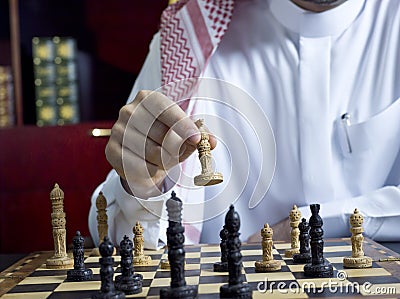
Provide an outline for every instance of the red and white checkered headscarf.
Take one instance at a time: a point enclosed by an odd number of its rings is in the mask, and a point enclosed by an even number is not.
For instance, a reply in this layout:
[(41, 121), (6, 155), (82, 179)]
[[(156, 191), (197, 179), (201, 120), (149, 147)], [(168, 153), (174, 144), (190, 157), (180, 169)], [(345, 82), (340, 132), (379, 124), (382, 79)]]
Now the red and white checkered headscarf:
[[(232, 17), (234, 6), (234, 0), (182, 0), (166, 7), (161, 17), (160, 29), (161, 45), (161, 75), (164, 91), (172, 100), (179, 101), (183, 99), (189, 99), (192, 91), (195, 87), (194, 81), (186, 80), (181, 84), (165, 85), (169, 83), (191, 78), (197, 78), (201, 76), (213, 52), (218, 45), (227, 29)], [(189, 101), (178, 102), (182, 109), (186, 110)]]

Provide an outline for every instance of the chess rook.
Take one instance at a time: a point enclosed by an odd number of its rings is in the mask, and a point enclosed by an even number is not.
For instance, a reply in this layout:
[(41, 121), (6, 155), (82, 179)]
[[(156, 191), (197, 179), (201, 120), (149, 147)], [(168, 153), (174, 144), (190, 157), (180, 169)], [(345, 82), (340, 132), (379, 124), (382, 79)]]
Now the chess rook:
[(268, 272), (277, 271), (281, 270), (281, 261), (274, 260), (272, 250), (273, 252), (273, 242), (272, 238), (273, 234), (273, 230), (267, 222), (262, 229), (260, 233), (262, 238), (262, 244), (263, 260), (255, 262), (255, 272)]
[(72, 241), (73, 245), (74, 268), (74, 269), (67, 271), (67, 281), (84, 281), (89, 280), (93, 278), (93, 274), (91, 269), (86, 269), (84, 262), (84, 238), (81, 236), (80, 231), (77, 231)]
[(311, 252), (309, 242), (310, 244), (309, 225), (304, 217), (298, 227), (299, 227), (300, 232), (299, 238), (300, 246), (300, 253), (298, 254), (294, 254), (293, 257), (293, 261), (296, 263), (310, 263), (311, 261)]
[(221, 261), (219, 262), (214, 263), (213, 268), (215, 272), (227, 272), (228, 270), (228, 251), (227, 244), (228, 232), (224, 225), (220, 232), (220, 240), (221, 238), (220, 245), (221, 257)]
[(100, 266), (101, 288), (100, 291), (92, 296), (92, 299), (118, 299), (125, 298), (125, 294), (122, 292), (115, 289), (114, 280), (113, 282), (114, 271), (113, 266), (114, 262), (114, 258), (112, 256), (114, 250), (114, 246), (107, 236), (106, 236), (101, 244), (100, 243), (99, 249), (101, 256), (99, 260)]
[(142, 292), (142, 286), (143, 276), (140, 274), (134, 273), (133, 258), (133, 243), (126, 234), (123, 239), (120, 243), (120, 248), (121, 262), (120, 262), (122, 274), (115, 278), (115, 285), (116, 289), (123, 292), (128, 295), (131, 294), (136, 294)]
[(223, 176), (221, 173), (215, 172), (212, 167), (212, 163), (211, 148), (209, 141), (209, 135), (204, 126), (204, 119), (199, 119), (196, 123), (200, 131), (201, 135), (201, 139), (197, 146), (200, 161), (202, 170), (200, 175), (196, 176), (194, 179), (194, 184), (198, 186), (205, 186), (214, 185), (223, 182)]
[(319, 214), (320, 204), (313, 204), (309, 206), (312, 214), (309, 220), (310, 229), (311, 247), (311, 263), (306, 264), (304, 267), (304, 272), (305, 276), (310, 277), (316, 277), (320, 278), (325, 277), (333, 277), (333, 267), (323, 256), (324, 243), (323, 238), (323, 221)]
[(294, 205), (289, 215), (291, 231), (291, 248), (286, 250), (285, 253), (285, 257), (293, 257), (294, 254), (298, 254), (299, 252), (300, 247), (299, 240), (299, 236), (300, 232), (298, 226), (300, 222), (301, 217), (301, 213), (298, 209), (296, 205)]
[(225, 226), (228, 231), (227, 248), (228, 246), (228, 263), (229, 283), (225, 284), (220, 287), (220, 298), (239, 298), (243, 299), (248, 298), (252, 298), (252, 292), (249, 285), (243, 282), (242, 265), (241, 242), (239, 238), (240, 218), (238, 214), (234, 209), (232, 204), (225, 218)]
[(50, 198), (52, 203), (52, 211), (51, 215), (53, 235), (55, 251), (53, 256), (46, 261), (46, 267), (50, 269), (59, 269), (72, 268), (73, 264), (73, 259), (69, 258), (66, 252), (66, 216), (63, 209), (64, 203), (64, 192), (60, 189), (58, 184), (56, 183), (53, 189), (50, 194)]
[(184, 228), (180, 221), (182, 221), (181, 217), (182, 203), (180, 199), (176, 197), (175, 191), (172, 191), (171, 196), (166, 203), (168, 215), (168, 221), (169, 225), (167, 229), (168, 258), (170, 266), (170, 272), (171, 278), (170, 287), (160, 289), (160, 298), (196, 298), (198, 290), (196, 285), (186, 285), (184, 264), (185, 258), (185, 251), (183, 246), (184, 242)]
[(349, 221), (351, 226), (350, 230), (352, 234), (351, 238), (352, 246), (352, 257), (344, 257), (343, 262), (343, 266), (346, 268), (367, 268), (372, 267), (372, 258), (368, 257), (364, 255), (363, 246), (364, 237), (362, 233), (364, 232), (363, 225), (364, 220), (363, 216), (359, 213), (358, 209), (355, 209), (353, 214), (350, 217)]

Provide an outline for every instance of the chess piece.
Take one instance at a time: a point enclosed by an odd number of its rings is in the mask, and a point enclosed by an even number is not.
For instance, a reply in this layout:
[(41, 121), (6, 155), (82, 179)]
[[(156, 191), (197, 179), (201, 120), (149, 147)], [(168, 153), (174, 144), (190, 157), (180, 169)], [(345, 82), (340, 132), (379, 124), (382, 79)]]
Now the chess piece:
[(242, 267), (241, 242), (239, 238), (240, 220), (238, 213), (234, 209), (232, 204), (225, 218), (225, 226), (228, 232), (227, 246), (228, 248), (228, 269), (229, 277), (228, 284), (225, 284), (220, 287), (220, 298), (252, 298), (252, 291), (247, 283), (243, 283)]
[(100, 244), (99, 249), (101, 256), (99, 260), (100, 266), (101, 288), (100, 291), (93, 295), (91, 299), (111, 299), (109, 298), (116, 299), (125, 298), (125, 294), (122, 292), (115, 289), (114, 280), (113, 282), (114, 271), (113, 266), (114, 262), (114, 258), (112, 256), (114, 250), (114, 246), (107, 236), (105, 236), (102, 243)]
[(125, 235), (123, 239), (120, 243), (120, 248), (121, 262), (120, 262), (122, 274), (115, 277), (115, 285), (116, 289), (123, 292), (127, 295), (141, 293), (142, 289), (143, 276), (140, 274), (134, 273), (133, 258), (133, 244), (129, 237)]
[(294, 254), (298, 254), (300, 251), (299, 252), (300, 247), (299, 240), (299, 236), (300, 232), (298, 226), (300, 222), (301, 217), (301, 213), (298, 209), (296, 205), (294, 205), (291, 211), (289, 216), (291, 229), (291, 248), (286, 250), (285, 253), (285, 257), (293, 257)]
[(227, 272), (228, 270), (228, 253), (227, 244), (228, 232), (224, 225), (220, 232), (220, 240), (221, 238), (220, 245), (221, 257), (221, 261), (219, 262), (214, 263), (214, 264), (213, 268), (215, 272)]
[(144, 239), (143, 234), (144, 230), (140, 222), (136, 222), (136, 224), (133, 229), (134, 239), (134, 251), (133, 264), (136, 265), (147, 265), (151, 262), (151, 257), (149, 256), (144, 255)]
[(72, 241), (73, 245), (74, 268), (74, 269), (67, 271), (67, 281), (84, 281), (89, 280), (93, 278), (93, 274), (91, 269), (86, 269), (84, 262), (84, 238), (81, 236), (80, 231), (77, 231)]
[(73, 259), (67, 256), (66, 249), (66, 228), (65, 230), (66, 221), (65, 214), (63, 208), (64, 196), (64, 192), (60, 189), (58, 184), (56, 183), (53, 189), (50, 194), (50, 198), (52, 203), (52, 214), (51, 212), (53, 236), (55, 251), (54, 255), (46, 261), (46, 267), (50, 269), (59, 269), (72, 268), (73, 264)]
[[(107, 207), (107, 201), (101, 190), (99, 194), (96, 199), (97, 215), (97, 225), (99, 240), (99, 242), (104, 239), (104, 237), (108, 235), (108, 219), (106, 207)], [(92, 256), (100, 256), (99, 250), (98, 246), (97, 248), (94, 248), (92, 252)], [(114, 249), (113, 256), (114, 254), (115, 256), (116, 252), (115, 246)]]
[(311, 263), (306, 264), (304, 267), (304, 272), (305, 276), (310, 277), (315, 277), (319, 278), (328, 277), (333, 277), (333, 267), (323, 256), (324, 243), (323, 238), (323, 221), (319, 214), (320, 206), (319, 204), (311, 204), (310, 207), (312, 215), (309, 220), (310, 229), (311, 247)]
[(263, 256), (261, 261), (255, 261), (255, 272), (268, 272), (277, 271), (281, 270), (281, 261), (274, 260), (272, 251), (273, 249), (273, 242), (272, 238), (273, 234), (273, 230), (267, 222), (261, 230)]
[(293, 261), (296, 263), (310, 263), (311, 261), (311, 254), (309, 242), (310, 242), (309, 228), (310, 228), (305, 218), (303, 218), (302, 221), (298, 226), (300, 231), (299, 239), (300, 245), (300, 253), (298, 254), (293, 255)]
[(343, 266), (346, 268), (367, 268), (372, 267), (372, 258), (365, 256), (363, 250), (363, 244), (364, 238), (362, 233), (364, 232), (363, 225), (364, 220), (363, 216), (359, 212), (356, 208), (350, 218), (350, 226), (351, 226), (350, 230), (352, 234), (351, 238), (352, 246), (352, 257), (345, 257), (343, 260)]
[(168, 221), (169, 225), (167, 229), (168, 258), (170, 266), (170, 272), (171, 278), (170, 287), (160, 289), (160, 298), (197, 298), (197, 285), (187, 285), (185, 279), (184, 273), (185, 271), (184, 267), (185, 251), (183, 246), (184, 242), (184, 228), (181, 223), (181, 217), (182, 203), (180, 199), (176, 197), (175, 191), (172, 191), (171, 198), (168, 199), (166, 203), (168, 215)]
[(200, 175), (196, 176), (194, 179), (194, 184), (198, 186), (205, 186), (214, 185), (222, 182), (223, 178), (222, 174), (214, 171), (212, 167), (212, 163), (211, 148), (209, 141), (209, 135), (206, 131), (204, 127), (204, 119), (199, 119), (196, 123), (200, 131), (201, 135), (201, 139), (197, 146), (200, 161), (202, 170)]

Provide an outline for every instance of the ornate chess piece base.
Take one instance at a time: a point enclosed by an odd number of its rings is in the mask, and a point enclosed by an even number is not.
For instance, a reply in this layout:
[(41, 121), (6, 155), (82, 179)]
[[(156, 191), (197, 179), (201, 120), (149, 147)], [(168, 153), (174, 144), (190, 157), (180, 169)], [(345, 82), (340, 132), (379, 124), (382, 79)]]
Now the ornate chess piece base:
[(184, 298), (196, 298), (198, 293), (198, 287), (194, 285), (187, 285), (183, 286), (173, 288), (171, 287), (161, 289), (160, 292), (160, 298), (168, 298), (175, 299), (175, 298), (179, 299)]
[(139, 256), (134, 256), (133, 259), (133, 264), (136, 266), (146, 265), (150, 264), (151, 260), (151, 256), (141, 255)]
[(285, 250), (285, 257), (290, 258), (294, 257), (293, 256), (293, 255), (298, 254), (300, 253), (299, 248), (293, 248)]
[(297, 254), (294, 254), (293, 257), (293, 261), (294, 263), (303, 264), (310, 263), (311, 261), (311, 255), (308, 253), (301, 253)]
[(214, 173), (206, 174), (201, 174), (195, 177), (194, 178), (194, 184), (197, 186), (209, 186), (221, 183), (222, 181), (223, 183), (223, 176), (221, 173), (215, 172)]
[(250, 285), (246, 284), (240, 283), (242, 284), (232, 285), (226, 284), (221, 286), (220, 289), (220, 297), (223, 298), (230, 298), (234, 299), (238, 298), (243, 299), (252, 298), (252, 291), (249, 286)]
[(143, 276), (140, 274), (136, 273), (131, 277), (124, 277), (120, 275), (115, 278), (115, 285), (116, 289), (123, 292), (127, 295), (140, 293), (142, 290), (142, 286)]
[(213, 266), (214, 272), (228, 272), (228, 262), (215, 262)]
[(162, 259), (160, 263), (161, 270), (162, 269), (166, 270), (170, 269), (170, 264), (168, 259)]
[(73, 263), (74, 263), (73, 259), (72, 259), (67, 256), (59, 258), (60, 257), (54, 257), (54, 256), (46, 260), (46, 268), (51, 269), (62, 269), (73, 268)]
[(333, 267), (325, 258), (323, 264), (316, 264), (314, 265), (310, 263), (311, 264), (306, 264), (304, 267), (304, 274), (306, 277), (321, 278), (326, 278), (333, 277)]
[(277, 271), (281, 270), (281, 262), (276, 260), (265, 261), (261, 260), (255, 262), (255, 271), (258, 272), (270, 272)]
[(361, 256), (363, 257), (345, 257), (343, 260), (343, 266), (346, 268), (368, 268), (372, 267), (372, 258), (365, 256)]
[(93, 277), (93, 273), (91, 269), (83, 269), (75, 270), (77, 269), (67, 270), (67, 281), (84, 281), (91, 280)]

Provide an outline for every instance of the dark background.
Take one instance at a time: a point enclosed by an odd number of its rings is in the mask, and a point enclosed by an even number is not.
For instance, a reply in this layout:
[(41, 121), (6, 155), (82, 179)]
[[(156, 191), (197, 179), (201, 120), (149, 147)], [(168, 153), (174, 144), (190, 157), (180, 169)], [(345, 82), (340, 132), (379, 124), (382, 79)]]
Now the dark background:
[[(158, 29), (160, 16), (163, 10), (167, 5), (168, 0), (148, 0), (144, 1), (130, 0), (56, 0), (24, 0), (19, 2), (19, 8), (23, 94), (24, 124), (36, 124), (33, 76), (32, 37), (70, 36), (76, 38), (78, 49), (78, 66), (80, 113), (81, 121), (113, 120), (117, 117), (119, 108), (125, 103), (134, 82), (148, 51), (148, 47), (153, 35)], [(8, 0), (0, 0), (0, 65), (11, 65)]]

